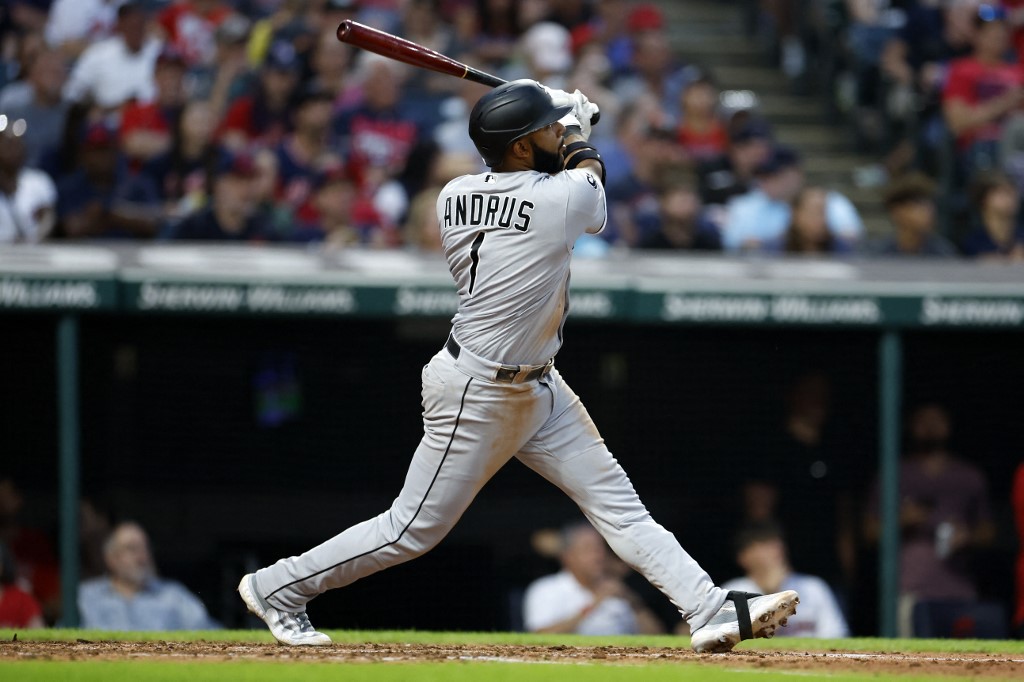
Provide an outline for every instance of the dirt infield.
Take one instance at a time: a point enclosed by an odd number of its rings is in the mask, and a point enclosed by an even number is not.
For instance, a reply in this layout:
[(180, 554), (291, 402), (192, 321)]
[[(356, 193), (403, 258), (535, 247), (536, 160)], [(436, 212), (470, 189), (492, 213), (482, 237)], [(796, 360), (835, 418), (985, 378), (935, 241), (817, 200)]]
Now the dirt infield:
[(210, 661), (257, 660), (347, 662), (360, 664), (430, 661), (482, 661), (580, 663), (623, 665), (682, 662), (726, 667), (732, 669), (757, 669), (811, 672), (827, 669), (831, 674), (845, 671), (885, 677), (892, 675), (950, 675), (989, 678), (1022, 678), (1024, 674), (1024, 655), (924, 653), (804, 652), (737, 651), (723, 655), (698, 655), (686, 649), (668, 648), (616, 647), (383, 644), (339, 644), (317, 648), (288, 648), (271, 644), (204, 642), (97, 642), (81, 640), (77, 642), (28, 642), (12, 641), (0, 643), (0, 661), (31, 660), (206, 660)]

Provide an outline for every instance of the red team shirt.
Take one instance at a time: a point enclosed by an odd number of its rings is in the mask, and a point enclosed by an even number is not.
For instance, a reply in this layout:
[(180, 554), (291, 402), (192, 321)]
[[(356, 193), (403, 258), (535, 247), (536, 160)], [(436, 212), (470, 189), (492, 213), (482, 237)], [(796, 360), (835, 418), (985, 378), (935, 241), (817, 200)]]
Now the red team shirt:
[[(995, 98), (1015, 87), (1024, 86), (1024, 66), (1018, 63), (1004, 63), (996, 65), (983, 64), (974, 57), (965, 57), (951, 61), (943, 96), (943, 102), (959, 100), (973, 106)], [(959, 135), (957, 142), (960, 148), (964, 149), (976, 142), (998, 140), (1000, 136), (1000, 121), (994, 121), (973, 131)]]
[(34, 598), (14, 585), (3, 586), (0, 596), (0, 627), (13, 628), (27, 628), (34, 618), (41, 615), (41, 608)]
[(167, 34), (169, 43), (184, 56), (188, 64), (211, 63), (215, 53), (215, 30), (232, 12), (231, 7), (222, 4), (204, 15), (200, 14), (191, 2), (178, 2), (166, 8), (159, 16), (158, 21)]

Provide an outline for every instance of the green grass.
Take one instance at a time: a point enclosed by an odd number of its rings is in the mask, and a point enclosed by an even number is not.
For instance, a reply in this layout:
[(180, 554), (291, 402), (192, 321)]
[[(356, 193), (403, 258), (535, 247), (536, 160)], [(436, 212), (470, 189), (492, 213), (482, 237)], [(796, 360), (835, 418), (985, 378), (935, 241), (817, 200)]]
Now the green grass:
[[(205, 662), (194, 658), (147, 660), (143, 658), (119, 661), (87, 660), (70, 661), (0, 660), (0, 680), (15, 682), (57, 681), (78, 682), (231, 682), (315, 682), (331, 680), (382, 682), (565, 682), (654, 682), (688, 680), (715, 682), (745, 679), (763, 680), (826, 679), (841, 682), (878, 682), (879, 673), (856, 673), (839, 667), (834, 675), (823, 671), (764, 669), (695, 662), (601, 664), (597, 663), (513, 663), (478, 661), (397, 662), (380, 665), (331, 661), (289, 661), (274, 657), (264, 661), (246, 660)], [(335, 643), (372, 643), (569, 646), (688, 647), (688, 639), (675, 637), (593, 637), (520, 634), (402, 631), (328, 631)], [(823, 640), (778, 638), (741, 643), (740, 649), (757, 650), (983, 653), (1024, 656), (1024, 641), (847, 639)], [(64, 629), (18, 631), (18, 641), (162, 641), (273, 642), (268, 632), (263, 630), (133, 633)], [(14, 636), (13, 630), (0, 629), (0, 648)], [(902, 675), (899, 682), (913, 682), (931, 677)], [(942, 680), (971, 679), (967, 670), (963, 678), (943, 676)]]
[[(24, 662), (0, 666), (0, 676), (12, 682), (121, 682), (157, 682), (186, 680), (190, 682), (338, 682), (468, 682), (589, 682), (678, 682), (684, 680), (707, 682), (732, 682), (743, 679), (759, 682), (791, 682), (795, 679), (826, 679), (837, 682), (878, 682), (880, 676), (855, 674), (817, 675), (756, 670), (731, 670), (698, 664), (627, 666), (482, 663), (478, 662), (371, 665), (344, 665), (328, 663), (234, 662), (212, 665), (194, 663), (134, 662)], [(935, 679), (923, 676), (900, 676), (900, 682), (916, 682)], [(943, 682), (973, 679), (942, 676)]]

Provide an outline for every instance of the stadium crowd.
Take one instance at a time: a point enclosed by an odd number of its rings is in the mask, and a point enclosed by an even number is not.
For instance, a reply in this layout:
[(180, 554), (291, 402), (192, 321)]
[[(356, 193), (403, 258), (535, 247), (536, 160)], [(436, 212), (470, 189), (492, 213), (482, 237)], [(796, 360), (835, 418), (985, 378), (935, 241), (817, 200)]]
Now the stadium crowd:
[[(779, 56), (780, 68), (804, 90), (817, 90), (827, 100), (832, 111), (846, 120), (859, 148), (878, 160), (853, 172), (856, 185), (881, 190), (894, 230), (885, 252), (892, 252), (892, 241), (918, 244), (918, 253), (1018, 260), (1024, 259), (1024, 237), (1019, 208), (1024, 179), (1024, 67), (1024, 2), (1013, 0), (764, 0), (751, 14), (750, 31), (761, 34)], [(912, 240), (906, 219), (916, 204), (919, 212), (909, 220), (930, 227), (931, 237)], [(893, 215), (893, 194), (899, 214)]]
[[(975, 231), (955, 247), (944, 236), (935, 183), (896, 177), (898, 171), (927, 165), (908, 160), (903, 138), (888, 151), (893, 185), (884, 191), (893, 233), (868, 237), (855, 205), (836, 190), (807, 183), (798, 151), (775, 143), (769, 122), (754, 108), (722, 98), (712, 71), (683, 61), (671, 45), (671, 28), (658, 4), (620, 0), (10, 0), (0, 10), (0, 243), (83, 239), (222, 240), (437, 250), (433, 200), (447, 179), (484, 168), (466, 133), (468, 113), (484, 86), (407, 67), (338, 42), (334, 30), (348, 17), (393, 32), (505, 78), (531, 77), (555, 88), (581, 89), (602, 106), (602, 121), (593, 134), (608, 166), (609, 225), (602, 235), (578, 243), (578, 254), (597, 257), (613, 249), (671, 249), (738, 252), (917, 255), (1024, 255), (1024, 232), (1018, 226), (1019, 182), (988, 163), (982, 179), (965, 169), (952, 181), (973, 187)], [(974, 9), (954, 50), (909, 11), (903, 28), (878, 27), (857, 8), (888, 3), (849, 1), (844, 60), (856, 80), (856, 120), (880, 113), (875, 103), (897, 74), (913, 74), (908, 87), (923, 83), (927, 64), (981, 45), (967, 64), (946, 70), (960, 79), (944, 91), (930, 70), (932, 93), (959, 135), (957, 146), (976, 165), (992, 157), (995, 130), (1020, 99), (1008, 93), (980, 114), (973, 113), (973, 81), (989, 77), (1009, 87), (1017, 72), (1012, 64), (997, 66), (992, 26), (1007, 24), (1000, 8)], [(807, 19), (818, 14), (793, 9), (832, 6), (828, 0), (764, 1), (756, 23), (776, 32), (782, 71), (795, 76), (821, 61), (814, 51), (828, 27)], [(934, 22), (960, 15), (923, 0), (897, 4), (917, 7)], [(899, 126), (890, 120), (889, 130), (925, 138), (925, 125)], [(861, 44), (885, 43), (884, 58)]]

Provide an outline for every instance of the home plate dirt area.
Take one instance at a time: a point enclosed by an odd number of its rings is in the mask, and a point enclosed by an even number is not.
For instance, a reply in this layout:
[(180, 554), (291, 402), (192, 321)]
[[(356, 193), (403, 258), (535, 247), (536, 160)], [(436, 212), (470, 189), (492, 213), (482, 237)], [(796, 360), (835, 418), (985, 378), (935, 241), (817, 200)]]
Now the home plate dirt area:
[(326, 647), (298, 648), (267, 644), (211, 642), (120, 642), (80, 640), (76, 642), (32, 642), (10, 641), (0, 643), (0, 661), (29, 660), (203, 660), (212, 662), (237, 660), (320, 661), (364, 664), (402, 662), (491, 661), (618, 665), (669, 664), (675, 662), (741, 668), (813, 672), (827, 669), (830, 673), (849, 672), (879, 675), (948, 675), (994, 678), (1021, 678), (1024, 671), (1024, 654), (900, 653), (845, 652), (838, 650), (815, 652), (734, 651), (728, 654), (698, 655), (684, 648), (486, 645), (362, 644), (336, 644)]

